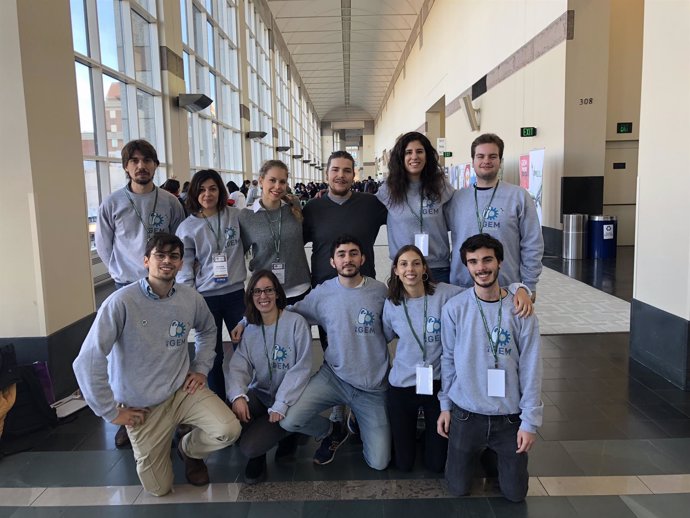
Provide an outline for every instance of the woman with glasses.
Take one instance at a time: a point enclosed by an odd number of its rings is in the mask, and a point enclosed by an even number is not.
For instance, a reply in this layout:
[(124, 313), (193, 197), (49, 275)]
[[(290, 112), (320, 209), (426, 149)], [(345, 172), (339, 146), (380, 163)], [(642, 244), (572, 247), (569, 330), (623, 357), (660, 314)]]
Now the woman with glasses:
[(246, 276), (244, 253), (240, 237), (239, 214), (241, 210), (226, 206), (228, 195), (219, 173), (211, 169), (198, 171), (192, 179), (186, 202), (190, 215), (181, 223), (176, 232), (184, 244), (184, 262), (176, 280), (196, 288), (204, 298), (213, 316), (217, 327), (216, 354), (213, 367), (208, 376), (209, 387), (223, 400), (225, 396), (225, 382), (222, 369), (223, 361), (222, 332), (224, 321), (229, 330), (233, 328), (244, 312), (244, 283)]
[(387, 226), (389, 253), (391, 259), (402, 246), (414, 243), (424, 254), (434, 278), (440, 282), (449, 282), (450, 268), (450, 252), (448, 236), (448, 228), (444, 217), (443, 206), (452, 198), (453, 190), (439, 164), (438, 154), (427, 137), (417, 132), (410, 132), (399, 137), (391, 152), (388, 164), (389, 175), (375, 195), (388, 208)]
[(260, 169), (259, 183), (261, 187), (261, 195), (252, 206), (245, 209), (240, 213), (241, 234), (245, 250), (252, 249), (252, 258), (249, 263), (250, 272), (265, 269), (274, 273), (286, 292), (288, 305), (293, 304), (303, 298), (310, 289), (311, 281), (309, 268), (304, 249), (301, 209), (284, 201), (288, 187), (288, 168), (281, 160), (267, 160)]
[(242, 424), (243, 429), (239, 445), (242, 452), (249, 460), (245, 470), (245, 483), (254, 484), (266, 479), (266, 453), (278, 443), (275, 461), (293, 455), (297, 446), (296, 438), (281, 428), (279, 423), (303, 392), (311, 373), (311, 333), (305, 319), (296, 313), (283, 311), (286, 306), (286, 295), (276, 276), (268, 270), (259, 270), (253, 274), (248, 284), (245, 297), (247, 326), (238, 347), (224, 366), (227, 383), (227, 400), (231, 403), (233, 411)]

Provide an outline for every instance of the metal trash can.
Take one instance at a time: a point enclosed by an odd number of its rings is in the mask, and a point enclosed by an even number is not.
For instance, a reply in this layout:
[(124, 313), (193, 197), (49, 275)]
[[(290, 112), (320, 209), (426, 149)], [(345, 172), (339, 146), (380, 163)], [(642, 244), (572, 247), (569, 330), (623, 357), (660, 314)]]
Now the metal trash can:
[(596, 259), (616, 258), (617, 232), (617, 220), (616, 216), (597, 215), (589, 217), (589, 247), (591, 258)]
[(563, 259), (582, 259), (586, 257), (587, 233), (587, 226), (588, 216), (585, 214), (565, 214), (563, 217), (563, 246), (562, 253)]

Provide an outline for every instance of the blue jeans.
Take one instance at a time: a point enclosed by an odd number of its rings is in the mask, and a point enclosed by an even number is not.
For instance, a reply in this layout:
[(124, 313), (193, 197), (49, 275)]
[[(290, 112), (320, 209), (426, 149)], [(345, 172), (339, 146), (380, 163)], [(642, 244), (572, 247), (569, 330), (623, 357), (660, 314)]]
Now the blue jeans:
[(220, 397), (222, 401), (226, 400), (224, 375), (222, 367), (224, 354), (223, 350), (222, 333), (222, 325), (224, 321), (229, 331), (233, 329), (237, 323), (242, 317), (245, 311), (244, 298), (244, 290), (242, 289), (226, 294), (214, 296), (204, 297), (208, 307), (213, 316), (217, 329), (214, 364), (208, 376), (208, 387)]
[(470, 493), (475, 466), (482, 451), (488, 448), (496, 453), (498, 461), (498, 476), (500, 488), (505, 498), (514, 502), (522, 502), (527, 494), (529, 477), (527, 469), (528, 453), (516, 453), (517, 445), (517, 433), (521, 422), (518, 414), (490, 416), (472, 413), (453, 404), (452, 408), (446, 468), (445, 474), (449, 491), (456, 496), (462, 496)]
[(318, 440), (327, 437), (332, 423), (319, 413), (336, 405), (347, 404), (356, 416), (363, 445), (363, 452), (366, 463), (373, 469), (382, 470), (388, 466), (391, 456), (391, 430), (386, 408), (386, 390), (371, 392), (360, 390), (341, 380), (325, 362), (318, 373), (312, 377), (298, 401), (288, 410), (287, 415), (280, 423), (285, 430), (313, 436)]

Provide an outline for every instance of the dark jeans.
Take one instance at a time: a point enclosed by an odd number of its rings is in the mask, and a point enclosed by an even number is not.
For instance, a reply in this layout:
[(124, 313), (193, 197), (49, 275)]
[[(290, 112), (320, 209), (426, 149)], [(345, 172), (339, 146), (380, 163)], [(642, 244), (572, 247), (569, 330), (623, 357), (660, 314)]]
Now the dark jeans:
[(444, 268), (430, 268), (430, 272), (432, 280), (437, 283), (442, 282), (447, 284), (450, 283), (450, 267), (446, 267)]
[(417, 395), (415, 387), (399, 387), (389, 386), (387, 404), (391, 426), (395, 464), (396, 468), (402, 471), (411, 471), (414, 466), (416, 451), (417, 418), (419, 406), (424, 409), (425, 424), (424, 441), (424, 465), (428, 470), (439, 473), (445, 468), (448, 444), (448, 440), (437, 433), (436, 423), (440, 413), (440, 404), (437, 397), (440, 386), (440, 381), (434, 381), (434, 395)]
[(306, 296), (311, 290), (312, 289), (308, 289), (308, 290), (301, 294), (293, 297), (287, 297), (286, 300), (286, 305), (292, 305), (304, 299)]
[(471, 489), (474, 467), (480, 455), (486, 447), (496, 452), (498, 463), (498, 478), (501, 491), (506, 499), (516, 502), (524, 501), (528, 488), (527, 453), (517, 454), (517, 433), (521, 422), (518, 414), (511, 415), (491, 416), (471, 413), (453, 404), (451, 415), (448, 456), (445, 475), (450, 493), (459, 496), (468, 495)]
[(290, 434), (282, 428), (278, 422), (274, 423), (269, 422), (268, 408), (261, 402), (254, 391), (250, 389), (247, 394), (249, 400), (248, 404), (251, 420), (247, 423), (242, 423), (242, 433), (239, 442), (239, 446), (241, 451), (247, 458), (251, 459), (263, 455), (282, 440)]
[(216, 355), (213, 366), (208, 376), (208, 387), (219, 396), (223, 402), (226, 400), (224, 375), (222, 367), (223, 361), (223, 357), (222, 324), (225, 323), (230, 332), (242, 317), (245, 311), (244, 298), (244, 290), (240, 289), (230, 293), (222, 295), (205, 297), (204, 298), (217, 326), (216, 343), (215, 349)]

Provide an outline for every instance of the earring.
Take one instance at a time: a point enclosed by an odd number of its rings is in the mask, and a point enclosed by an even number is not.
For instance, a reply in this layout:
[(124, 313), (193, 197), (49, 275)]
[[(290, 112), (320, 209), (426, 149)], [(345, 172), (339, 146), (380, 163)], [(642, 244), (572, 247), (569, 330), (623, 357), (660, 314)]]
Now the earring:
[(424, 282), (428, 281), (429, 277), (427, 273), (428, 272), (424, 272), (424, 275), (423, 273), (422, 278), (423, 282)]

